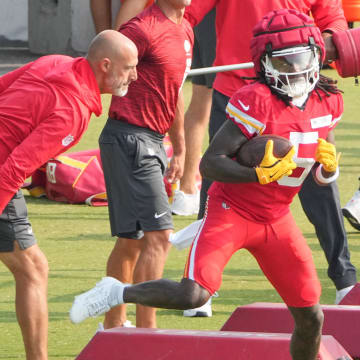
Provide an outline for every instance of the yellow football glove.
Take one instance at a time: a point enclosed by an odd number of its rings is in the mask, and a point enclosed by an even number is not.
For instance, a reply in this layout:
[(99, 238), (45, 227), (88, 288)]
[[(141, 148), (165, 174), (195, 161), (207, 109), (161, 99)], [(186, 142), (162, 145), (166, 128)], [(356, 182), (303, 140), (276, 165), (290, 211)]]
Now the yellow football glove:
[(325, 171), (328, 172), (335, 172), (338, 166), (339, 161), (341, 153), (340, 152), (337, 156), (336, 151), (336, 149), (334, 145), (321, 138), (319, 138), (315, 156), (316, 161), (322, 164)]
[(273, 147), (274, 145), (272, 140), (268, 140), (266, 144), (265, 153), (263, 158), (259, 166), (255, 168), (256, 173), (260, 184), (267, 184), (274, 181), (278, 180), (284, 176), (288, 176), (292, 174), (292, 170), (297, 167), (296, 163), (292, 159), (294, 155), (295, 151), (294, 147), (282, 158), (278, 158), (273, 155)]

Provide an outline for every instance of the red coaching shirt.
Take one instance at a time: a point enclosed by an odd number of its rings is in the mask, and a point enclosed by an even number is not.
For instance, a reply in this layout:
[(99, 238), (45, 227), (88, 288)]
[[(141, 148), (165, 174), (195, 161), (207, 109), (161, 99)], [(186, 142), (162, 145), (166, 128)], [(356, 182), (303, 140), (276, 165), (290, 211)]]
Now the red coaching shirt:
[(142, 127), (148, 128), (161, 134), (165, 134), (171, 126), (174, 118), (180, 89), (191, 66), (193, 39), (193, 31), (187, 20), (183, 19), (181, 24), (174, 23), (164, 15), (158, 6), (154, 4), (121, 27), (119, 31), (129, 38), (136, 44), (139, 55), (139, 62), (137, 67), (138, 79), (129, 86), (128, 94), (124, 97), (113, 96), (109, 112), (109, 117)]
[(26, 178), (51, 158), (58, 155), (77, 143), (87, 128), (92, 112), (99, 116), (102, 110), (100, 92), (93, 72), (87, 60), (83, 58), (75, 58), (59, 55), (45, 56), (14, 71), (0, 77), (0, 213), (14, 194), (23, 184)]
[[(313, 16), (316, 24), (322, 32), (326, 30), (335, 31), (343, 30), (347, 29), (347, 23), (342, 8), (342, 4), (341, 0), (233, 0), (192, 0), (191, 4), (186, 10), (186, 16), (193, 26), (200, 22), (207, 12), (216, 6), (216, 32), (217, 40), (216, 57), (214, 66), (251, 62), (250, 47), (250, 42), (253, 28), (264, 15), (273, 10), (287, 8), (291, 8)], [(216, 90), (229, 97), (239, 88), (249, 82), (241, 78), (241, 76), (255, 76), (253, 69), (245, 69), (243, 70), (221, 72), (217, 74), (213, 86)]]
[(318, 137), (326, 139), (328, 132), (336, 126), (343, 112), (343, 102), (341, 94), (332, 95), (328, 97), (319, 89), (322, 99), (313, 91), (308, 99), (304, 111), (294, 106), (288, 106), (274, 95), (267, 86), (259, 83), (255, 83), (243, 87), (232, 97), (226, 108), (227, 118), (234, 122), (249, 139), (260, 134), (276, 134), (290, 139), (296, 150), (294, 160), (298, 167), (294, 170), (292, 175), (266, 185), (262, 185), (256, 182), (252, 183), (240, 183), (234, 184), (214, 182), (208, 193), (212, 197), (219, 197), (235, 209), (245, 218), (256, 222), (271, 223), (288, 212), (290, 203), (300, 189), (301, 185), (314, 163), (314, 159)]

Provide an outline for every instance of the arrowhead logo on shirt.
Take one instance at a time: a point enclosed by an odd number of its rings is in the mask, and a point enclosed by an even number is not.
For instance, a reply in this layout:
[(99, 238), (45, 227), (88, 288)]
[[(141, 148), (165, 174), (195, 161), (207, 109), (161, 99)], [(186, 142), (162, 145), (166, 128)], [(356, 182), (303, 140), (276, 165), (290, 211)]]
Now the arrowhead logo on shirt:
[(62, 141), (62, 145), (65, 147), (67, 146), (74, 141), (74, 137), (70, 134), (69, 135), (65, 137)]

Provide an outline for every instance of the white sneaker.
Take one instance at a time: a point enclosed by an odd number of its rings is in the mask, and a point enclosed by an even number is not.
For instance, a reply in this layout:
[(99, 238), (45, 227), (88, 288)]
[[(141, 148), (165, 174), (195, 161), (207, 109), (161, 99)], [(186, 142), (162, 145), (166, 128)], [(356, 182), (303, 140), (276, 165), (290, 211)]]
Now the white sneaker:
[(184, 310), (183, 312), (183, 316), (186, 317), (212, 317), (211, 296), (208, 301), (203, 305), (200, 307), (192, 309)]
[(358, 190), (349, 201), (342, 209), (342, 212), (344, 216), (349, 222), (351, 226), (360, 231), (360, 190)]
[(200, 203), (200, 191), (195, 194), (186, 194), (180, 190), (175, 190), (173, 200), (171, 205), (170, 205), (172, 213), (178, 215), (184, 216), (188, 216), (198, 214)]
[(88, 318), (89, 317), (95, 317), (109, 311), (111, 307), (121, 303), (111, 304), (110, 299), (110, 294), (113, 286), (116, 285), (125, 288), (126, 285), (122, 283), (116, 279), (112, 277), (104, 277), (101, 281), (97, 283), (95, 287), (84, 293), (76, 296), (71, 309), (70, 310), (70, 318), (73, 323), (79, 323)]
[(122, 325), (122, 327), (131, 328), (136, 328), (136, 326), (132, 324), (130, 320), (126, 320)]
[[(130, 320), (126, 320), (122, 325), (122, 327), (131, 328), (135, 328), (136, 326), (132, 324)], [(98, 327), (96, 331), (97, 332), (106, 330), (104, 328), (104, 327), (103, 323), (100, 322), (98, 325)]]
[(103, 325), (104, 324), (100, 322), (98, 325), (98, 327), (96, 331), (96, 333), (100, 331), (104, 331), (105, 330)]

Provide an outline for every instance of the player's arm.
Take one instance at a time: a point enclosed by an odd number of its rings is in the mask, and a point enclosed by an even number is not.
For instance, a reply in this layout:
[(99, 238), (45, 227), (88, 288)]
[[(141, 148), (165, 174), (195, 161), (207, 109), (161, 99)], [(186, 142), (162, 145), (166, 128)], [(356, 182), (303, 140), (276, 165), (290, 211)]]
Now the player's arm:
[(80, 139), (76, 139), (72, 143), (66, 146), (63, 145), (63, 139), (71, 133), (71, 129), (72, 119), (65, 120), (55, 114), (39, 124), (30, 135), (15, 148), (6, 160), (0, 167), (0, 214), (12, 197), (23, 184), (27, 177), (31, 176), (33, 172), (45, 163), (51, 158), (56, 156), (65, 151), (76, 143)]
[(116, 16), (114, 27), (113, 26), (114, 30), (118, 30), (120, 27), (122, 25), (143, 11), (146, 6), (148, 2), (148, 0), (123, 0), (121, 4), (120, 8)]
[(243, 166), (233, 159), (240, 148), (248, 139), (242, 132), (240, 128), (234, 124), (231, 120), (228, 120), (216, 134), (204, 156), (200, 165), (200, 169), (202, 176), (221, 182), (239, 183), (244, 182), (258, 182), (262, 184), (266, 184), (278, 180), (284, 176), (291, 175), (292, 170), (296, 168), (296, 163), (293, 161), (294, 147), (282, 158), (278, 158), (273, 155), (273, 141), (269, 139), (261, 163), (255, 168)]
[(172, 125), (168, 132), (172, 144), (173, 150), (173, 155), (169, 167), (166, 172), (166, 177), (170, 183), (174, 183), (182, 177), (183, 173), (185, 158), (185, 147), (184, 124), (184, 105), (183, 94), (182, 89), (179, 94), (174, 120)]
[(334, 32), (346, 30), (348, 27), (347, 23), (342, 7), (342, 0), (334, 0), (330, 1), (326, 0), (318, 0), (313, 4), (311, 11), (315, 21), (316, 25), (320, 28), (325, 44), (326, 51), (326, 55), (325, 62), (330, 63), (338, 58), (337, 51), (332, 39), (332, 35)]
[(311, 7), (311, 13), (314, 18), (315, 24), (320, 28), (321, 32), (327, 31), (332, 32), (346, 30), (348, 27), (347, 23), (342, 6), (342, 0), (319, 0), (315, 1)]
[(241, 165), (233, 159), (240, 148), (248, 140), (239, 127), (230, 120), (227, 120), (214, 137), (202, 158), (200, 164), (200, 171), (202, 176), (217, 181), (229, 183), (254, 182), (258, 181), (255, 169)]
[(184, 17), (188, 20), (192, 27), (193, 27), (200, 23), (206, 14), (214, 8), (217, 4), (219, 0), (192, 0), (190, 5), (186, 7)]

